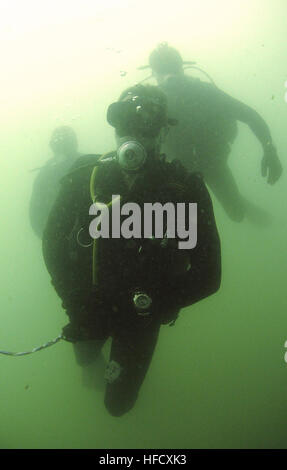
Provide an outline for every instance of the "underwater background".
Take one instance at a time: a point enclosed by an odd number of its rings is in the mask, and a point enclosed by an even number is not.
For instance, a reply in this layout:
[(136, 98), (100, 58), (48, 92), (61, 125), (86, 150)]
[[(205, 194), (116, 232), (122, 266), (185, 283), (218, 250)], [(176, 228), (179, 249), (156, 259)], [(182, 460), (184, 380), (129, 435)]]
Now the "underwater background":
[(183, 310), (174, 327), (163, 326), (153, 360), (134, 409), (120, 418), (111, 417), (103, 406), (103, 394), (82, 387), (80, 368), (76, 365), (71, 344), (63, 341), (48, 349), (25, 357), (0, 356), (0, 448), (186, 448), (287, 448), (287, 364), (284, 360), (287, 329), (286, 277), (287, 269), (286, 157), (287, 141), (287, 85), (286, 32), (287, 4), (285, 0), (216, 0), (140, 1), (37, 0), (11, 0), (0, 5), (1, 72), (0, 85), (1, 216), (0, 249), (1, 254), (0, 349), (24, 352), (57, 336), (68, 319), (52, 286), (42, 258), (41, 243), (31, 230), (28, 213), (32, 187), (36, 173), (30, 170), (43, 165), (51, 156), (48, 141), (53, 129), (60, 125), (71, 125), (77, 133), (81, 153), (103, 153), (115, 148), (113, 129), (106, 122), (106, 108), (126, 88), (145, 78), (150, 73), (136, 68), (147, 63), (150, 52), (163, 40), (178, 49), (184, 60), (194, 60), (211, 75), (218, 87), (257, 110), (268, 124), (284, 168), (283, 177), (272, 187), (260, 174), (262, 151), (259, 143), (247, 127), (239, 123), (239, 131), (229, 161), (242, 194), (270, 212), (273, 217), (273, 224), (265, 229), (230, 221), (214, 198), (214, 208), (222, 245), (223, 275), (221, 289), (217, 294)]

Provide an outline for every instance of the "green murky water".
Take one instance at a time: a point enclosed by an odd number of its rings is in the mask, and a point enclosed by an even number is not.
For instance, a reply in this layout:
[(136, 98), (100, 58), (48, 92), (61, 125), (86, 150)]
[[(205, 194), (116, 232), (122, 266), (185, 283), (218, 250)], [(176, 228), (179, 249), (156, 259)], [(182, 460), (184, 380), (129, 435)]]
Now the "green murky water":
[[(47, 142), (53, 127), (64, 124), (71, 125), (79, 135), (80, 151), (101, 153), (114, 148), (113, 132), (105, 120), (106, 107), (127, 87), (146, 76), (137, 67), (146, 63), (150, 52), (160, 41), (166, 41), (180, 50), (186, 60), (195, 60), (210, 73), (220, 88), (255, 108), (268, 123), (284, 167), (287, 144), (286, 126), (287, 104), (285, 99), (287, 74), (285, 57), (287, 5), (285, 1), (205, 1), (151, 2), (108, 1), (100, 7), (89, 1), (51, 2), (42, 9), (35, 1), (14, 1), (1, 8), (1, 38), (3, 46), (0, 98), (1, 104), (1, 245), (1, 265), (0, 348), (18, 351), (29, 349), (57, 336), (67, 319), (52, 287), (41, 256), (41, 244), (29, 227), (28, 210), (34, 174), (29, 170), (43, 164), (50, 156)], [(245, 223), (237, 224), (230, 221), (215, 200), (214, 206), (222, 243), (223, 279), (219, 293), (183, 311), (174, 328), (163, 327), (155, 355), (135, 408), (120, 419), (109, 416), (103, 405), (103, 394), (82, 388), (80, 370), (74, 359), (71, 345), (63, 342), (37, 354), (21, 358), (0, 357), (0, 448), (286, 448), (287, 372), (284, 343), (287, 339), (286, 276), (287, 259), (286, 240), (286, 175), (272, 188), (260, 175), (261, 147), (246, 126), (239, 125), (240, 131), (229, 160), (242, 193), (272, 213), (273, 225), (263, 230)]]

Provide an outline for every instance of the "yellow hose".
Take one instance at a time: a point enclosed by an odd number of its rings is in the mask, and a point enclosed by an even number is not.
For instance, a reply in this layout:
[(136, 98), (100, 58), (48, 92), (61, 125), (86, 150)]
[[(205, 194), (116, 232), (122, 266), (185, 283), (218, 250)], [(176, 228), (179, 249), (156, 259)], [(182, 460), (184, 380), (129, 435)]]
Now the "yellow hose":
[[(97, 285), (98, 281), (98, 275), (97, 248), (97, 240), (95, 237), (93, 244), (93, 249), (92, 270), (92, 279), (93, 285)], [(95, 166), (91, 174), (90, 183), (90, 192), (91, 198), (93, 203), (96, 203), (95, 184), (96, 175), (97, 175), (98, 166)], [(115, 199), (110, 201), (107, 205), (108, 208), (110, 208), (114, 202), (118, 200), (120, 196), (119, 197)], [(104, 158), (107, 154), (106, 154), (101, 157), (100, 157), (99, 161)]]

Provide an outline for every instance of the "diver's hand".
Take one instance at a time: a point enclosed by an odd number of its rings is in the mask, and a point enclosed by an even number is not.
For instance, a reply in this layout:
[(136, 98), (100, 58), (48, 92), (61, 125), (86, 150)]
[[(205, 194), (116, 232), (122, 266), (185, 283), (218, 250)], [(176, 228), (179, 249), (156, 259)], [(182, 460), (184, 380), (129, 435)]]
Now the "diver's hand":
[(69, 323), (63, 327), (62, 331), (62, 335), (63, 339), (70, 342), (74, 342), (78, 341), (79, 334), (78, 329), (79, 328), (76, 328), (74, 324)]
[(62, 330), (62, 336), (64, 340), (74, 343), (80, 341), (88, 340), (94, 338), (90, 338), (90, 333), (89, 329), (79, 325), (73, 322), (69, 322)]
[(267, 183), (271, 184), (271, 185), (277, 182), (281, 175), (283, 170), (275, 147), (271, 144), (265, 149), (263, 158), (261, 164), (261, 172), (263, 177), (267, 177)]
[(101, 340), (106, 338), (109, 332), (111, 305), (98, 296), (94, 297), (92, 296), (97, 294), (92, 291), (80, 306), (78, 301), (75, 304), (71, 303), (67, 311), (70, 321), (62, 330), (62, 335), (63, 339), (72, 342), (91, 340)]

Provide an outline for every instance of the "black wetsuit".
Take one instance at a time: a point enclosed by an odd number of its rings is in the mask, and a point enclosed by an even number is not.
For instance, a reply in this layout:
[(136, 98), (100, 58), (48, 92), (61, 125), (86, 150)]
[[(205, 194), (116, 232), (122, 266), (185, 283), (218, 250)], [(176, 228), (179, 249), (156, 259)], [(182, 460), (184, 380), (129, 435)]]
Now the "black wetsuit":
[[(81, 159), (82, 165), (71, 172), (63, 181), (62, 188), (50, 215), (43, 239), (43, 251), (46, 264), (56, 290), (61, 298), (71, 322), (82, 331), (82, 341), (75, 343), (75, 351), (79, 363), (84, 365), (95, 359), (103, 343), (108, 337), (112, 337), (110, 360), (120, 365), (120, 376), (112, 383), (107, 383), (105, 403), (111, 415), (120, 416), (132, 407), (149, 366), (157, 340), (160, 325), (173, 322), (181, 308), (188, 306), (216, 292), (220, 286), (221, 274), (220, 242), (216, 226), (210, 197), (201, 177), (196, 174), (190, 174), (178, 163), (168, 163), (162, 159), (149, 165), (129, 190), (118, 163), (114, 161), (102, 163), (98, 168), (95, 183), (96, 200), (107, 204), (113, 195), (121, 195), (121, 205), (127, 202), (136, 202), (141, 208), (145, 202), (173, 202), (198, 203), (197, 246), (190, 250), (178, 250), (177, 240), (171, 240), (163, 247), (160, 240), (136, 239), (97, 239), (97, 284), (93, 287), (92, 270), (92, 248), (88, 230), (92, 217), (88, 215), (91, 199), (89, 186), (91, 174), (98, 156), (88, 156)], [(132, 302), (133, 294), (138, 288), (151, 296), (152, 304), (149, 316), (138, 315)]]
[(55, 158), (48, 161), (43, 167), (38, 170), (38, 173), (34, 181), (33, 186), (29, 209), (30, 223), (36, 235), (40, 238), (42, 238), (43, 232), (52, 206), (55, 201), (60, 188), (60, 181), (66, 173), (67, 174), (77, 158), (68, 158), (60, 162), (58, 162)]
[(170, 128), (164, 147), (168, 156), (178, 158), (188, 170), (202, 173), (205, 181), (218, 199), (231, 219), (239, 221), (246, 215), (248, 216), (249, 203), (242, 197), (227, 162), (231, 147), (237, 134), (237, 120), (247, 124), (266, 150), (272, 141), (268, 126), (255, 110), (225, 93), (212, 84), (201, 81), (184, 75), (169, 77), (161, 87), (166, 93), (168, 100), (168, 106), (170, 117), (178, 119), (178, 125)]

